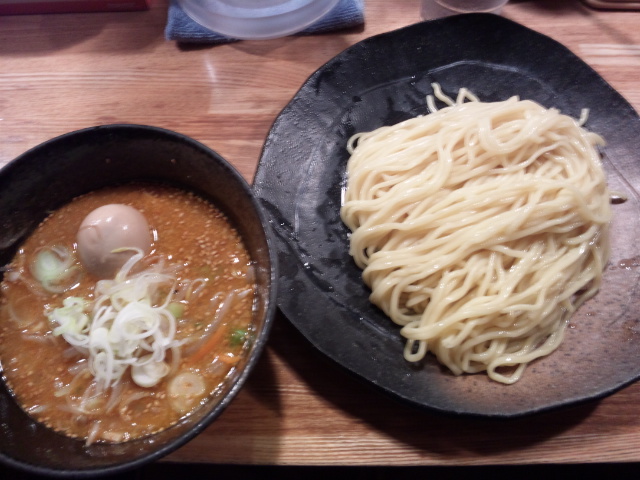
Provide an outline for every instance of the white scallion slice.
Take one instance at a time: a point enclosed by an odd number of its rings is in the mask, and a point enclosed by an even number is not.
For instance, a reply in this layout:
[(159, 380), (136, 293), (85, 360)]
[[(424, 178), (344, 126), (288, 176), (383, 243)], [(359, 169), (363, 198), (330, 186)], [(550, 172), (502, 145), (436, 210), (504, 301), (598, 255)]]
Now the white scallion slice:
[(206, 385), (202, 376), (196, 373), (190, 371), (186, 371), (180, 373), (171, 379), (168, 384), (167, 391), (170, 403), (178, 413), (185, 414), (194, 408), (200, 401), (206, 393)]
[(69, 290), (76, 285), (79, 278), (80, 272), (75, 263), (75, 259), (72, 254), (67, 248), (59, 246), (54, 246), (40, 249), (30, 267), (31, 272), (34, 277), (42, 286), (46, 290), (52, 293), (61, 293)]

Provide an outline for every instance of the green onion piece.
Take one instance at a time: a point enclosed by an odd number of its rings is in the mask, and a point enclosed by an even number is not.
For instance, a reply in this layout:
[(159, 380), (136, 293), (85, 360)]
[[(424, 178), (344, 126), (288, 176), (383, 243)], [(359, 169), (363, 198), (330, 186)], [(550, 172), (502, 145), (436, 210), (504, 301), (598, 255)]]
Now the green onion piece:
[(237, 329), (233, 331), (232, 331), (230, 335), (230, 344), (233, 346), (238, 346), (242, 344), (246, 341), (248, 334), (247, 330), (243, 329)]
[(89, 327), (89, 317), (84, 311), (86, 307), (86, 303), (84, 299), (80, 297), (68, 297), (63, 300), (63, 307), (57, 308), (48, 316), (50, 320), (59, 326), (53, 329), (53, 334), (56, 336), (67, 334), (79, 335), (85, 333)]
[(35, 259), (31, 265), (31, 271), (35, 279), (42, 285), (44, 289), (53, 293), (60, 293), (70, 288), (76, 280), (75, 276), (71, 277), (71, 273), (77, 273), (72, 253), (65, 247), (57, 246), (45, 247), (38, 252)]
[(176, 302), (171, 302), (167, 307), (168, 311), (172, 314), (174, 318), (178, 319), (182, 317), (184, 313), (185, 308), (183, 304)]

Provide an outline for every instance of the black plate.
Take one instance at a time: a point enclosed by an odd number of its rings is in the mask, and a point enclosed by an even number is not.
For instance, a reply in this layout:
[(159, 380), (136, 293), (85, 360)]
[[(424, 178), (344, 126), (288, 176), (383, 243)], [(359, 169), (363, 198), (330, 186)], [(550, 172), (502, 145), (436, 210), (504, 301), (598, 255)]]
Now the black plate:
[[(396, 396), (414, 404), (445, 412), (498, 417), (514, 417), (604, 396), (640, 378), (640, 338), (638, 282), (640, 258), (639, 188), (640, 184), (640, 118), (630, 105), (586, 64), (557, 42), (501, 17), (490, 15), (467, 15), (421, 23), (365, 40), (342, 52), (312, 75), (278, 117), (267, 139), (254, 183), (254, 191), (271, 216), (280, 260), (280, 308), (305, 337), (322, 352), (357, 375)], [(340, 220), (339, 213), (345, 166), (348, 156), (344, 146), (351, 135), (426, 113), (425, 97), (436, 80), (447, 94), (454, 95), (460, 87), (467, 87), (487, 102), (518, 95), (578, 118), (583, 107), (591, 111), (586, 127), (606, 137), (605, 164), (611, 188), (630, 197), (624, 204), (614, 206), (613, 253), (601, 292), (575, 314), (561, 349), (529, 366), (520, 382), (510, 386), (492, 382), (483, 374), (454, 377), (429, 357), (421, 368), (413, 368), (402, 357), (403, 342), (396, 326), (368, 301), (369, 290), (361, 282), (361, 273), (348, 254), (347, 230)]]

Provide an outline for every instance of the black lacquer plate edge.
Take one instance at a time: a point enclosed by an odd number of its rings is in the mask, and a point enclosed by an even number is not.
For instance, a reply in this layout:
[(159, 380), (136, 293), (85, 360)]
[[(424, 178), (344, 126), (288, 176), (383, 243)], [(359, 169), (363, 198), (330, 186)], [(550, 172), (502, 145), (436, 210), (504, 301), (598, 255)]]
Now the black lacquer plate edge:
[[(625, 381), (611, 386), (607, 389), (516, 412), (489, 411), (476, 411), (443, 407), (437, 402), (416, 400), (405, 395), (392, 385), (377, 381), (361, 370), (345, 352), (344, 347), (348, 347), (352, 339), (350, 335), (343, 335), (329, 344), (318, 333), (323, 327), (316, 322), (308, 322), (308, 318), (341, 306), (329, 293), (320, 291), (317, 284), (306, 274), (291, 232), (283, 222), (283, 216), (279, 210), (282, 206), (272, 202), (268, 191), (275, 185), (267, 185), (278, 165), (278, 140), (276, 132), (281, 125), (286, 123), (291, 112), (305, 103), (300, 103), (306, 96), (313, 95), (320, 78), (332, 69), (337, 68), (351, 56), (360, 54), (373, 45), (398, 37), (416, 35), (428, 35), (430, 30), (449, 27), (462, 28), (473, 28), (477, 23), (488, 29), (508, 29), (555, 50), (572, 64), (592, 83), (605, 90), (608, 97), (614, 99), (617, 106), (622, 108), (621, 116), (640, 125), (638, 115), (625, 99), (594, 70), (563, 45), (548, 37), (502, 17), (479, 14), (454, 17), (413, 25), (371, 37), (348, 48), (321, 67), (309, 77), (276, 119), (267, 138), (253, 183), (254, 191), (271, 217), (272, 228), (279, 252), (280, 276), (281, 287), (278, 302), (280, 310), (302, 334), (314, 348), (358, 379), (373, 385), (392, 397), (417, 407), (446, 414), (462, 416), (498, 418), (517, 418), (603, 398), (637, 381), (640, 375), (632, 375)], [(361, 332), (353, 328), (350, 332), (357, 341)], [(341, 311), (340, 316), (351, 317), (355, 312)], [(293, 302), (292, 297), (304, 297)], [(621, 139), (613, 138), (613, 145)], [(275, 187), (287, 186), (283, 184)]]

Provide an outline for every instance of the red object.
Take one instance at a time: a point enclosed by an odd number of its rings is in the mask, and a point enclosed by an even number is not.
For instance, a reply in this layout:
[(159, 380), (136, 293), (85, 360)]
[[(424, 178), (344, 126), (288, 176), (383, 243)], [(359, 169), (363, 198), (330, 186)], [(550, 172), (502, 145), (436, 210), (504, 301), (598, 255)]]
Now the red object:
[(69, 13), (111, 11), (136, 11), (149, 9), (149, 5), (147, 0), (51, 0), (47, 1), (39, 0), (0, 0), (0, 15), (31, 14), (56, 13)]

